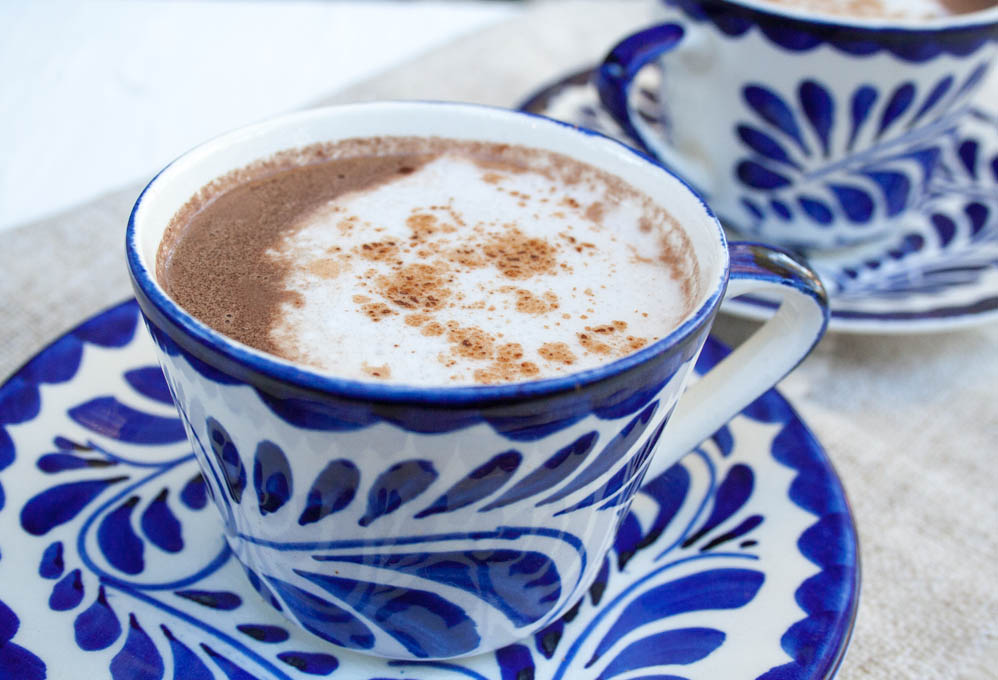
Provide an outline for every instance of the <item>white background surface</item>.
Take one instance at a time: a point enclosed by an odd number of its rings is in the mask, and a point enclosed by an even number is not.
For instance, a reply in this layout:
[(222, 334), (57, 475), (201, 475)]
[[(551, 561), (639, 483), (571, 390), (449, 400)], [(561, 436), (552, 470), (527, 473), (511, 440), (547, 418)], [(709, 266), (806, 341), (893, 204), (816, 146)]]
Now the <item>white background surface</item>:
[(132, 1), (0, 0), (0, 231), (60, 211), (109, 191), (147, 178), (186, 149), (227, 130), (304, 105), (468, 33), (514, 15), (519, 5), (495, 2), (453, 1), (391, 2), (382, 0), (313, 2), (270, 0)]

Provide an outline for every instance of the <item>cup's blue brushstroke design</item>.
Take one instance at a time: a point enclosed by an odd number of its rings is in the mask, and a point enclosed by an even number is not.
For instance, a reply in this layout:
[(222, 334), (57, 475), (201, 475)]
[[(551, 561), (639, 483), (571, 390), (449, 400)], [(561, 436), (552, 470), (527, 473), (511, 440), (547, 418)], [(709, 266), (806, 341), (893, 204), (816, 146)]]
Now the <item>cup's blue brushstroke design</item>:
[(484, 600), (499, 610), (516, 625), (523, 626), (539, 620), (554, 606), (561, 594), (560, 580), (556, 566), (549, 558), (539, 553), (508, 550), (489, 551), (458, 551), (431, 553), (405, 553), (350, 555), (315, 555), (314, 559), (321, 562), (345, 562), (398, 571), (463, 590)]
[(458, 482), (426, 508), (415, 515), (416, 519), (443, 513), (452, 512), (476, 502), (492, 494), (505, 484), (518, 468), (522, 460), (522, 455), (517, 451), (511, 450), (496, 455), (470, 472), (466, 477)]
[[(45, 363), (83, 360), (67, 344), (83, 345), (75, 331), (34, 360), (0, 388), (0, 401), (29, 405), (0, 412), (0, 466), (7, 468), (24, 455), (43, 484), (3, 511), (15, 513), (37, 551), (26, 572), (46, 585), (47, 611), (66, 618), (81, 653), (107, 649), (109, 677), (162, 677), (167, 667), (180, 679), (241, 678), (357, 677), (348, 656), (312, 646), (244, 597), (235, 582), (229, 591), (214, 576), (243, 573), (219, 538), (217, 552), (196, 554), (209, 489), (182, 443), (137, 443), (133, 432), (101, 426), (53, 435), (58, 453), (19, 452), (9, 431), (12, 417), (36, 418), (44, 406), (37, 389), (49, 379), (72, 380), (71, 373)], [(520, 678), (553, 663), (552, 677), (612, 678), (663, 663), (687, 664), (694, 678), (696, 663), (734, 643), (735, 631), (667, 624), (677, 614), (742, 607), (754, 601), (767, 573), (752, 547), (766, 538), (766, 517), (751, 511), (756, 472), (753, 463), (739, 454), (737, 429), (725, 427), (712, 438), (715, 454), (694, 453), (655, 479), (647, 479), (637, 495), (654, 510), (639, 517), (631, 504), (612, 504), (640, 479), (642, 464), (607, 467), (577, 490), (609, 489), (606, 508), (620, 514), (613, 555), (602, 563), (595, 581), (576, 606), (527, 640), (483, 657), (421, 666), (443, 677)], [(375, 537), (365, 545), (288, 546), (319, 564), (370, 567), (383, 574), (404, 573), (421, 578), (428, 586), (420, 592), (347, 576), (338, 577), (303, 568), (300, 574), (315, 590), (247, 570), (248, 582), (276, 607), (288, 606), (310, 632), (344, 647), (368, 649), (385, 633), (416, 654), (449, 654), (474, 648), (479, 633), (449, 596), (459, 591), (487, 601), (501, 616), (519, 624), (539, 620), (568, 589), (547, 555), (514, 548), (529, 533), (511, 527), (489, 535), (431, 535), (401, 544)], [(399, 470), (366, 479), (344, 460), (332, 460), (307, 487), (315, 492), (302, 506), (275, 502), (295, 483), (279, 455), (258, 446), (236, 446), (220, 422), (201, 419), (213, 436), (208, 451), (227, 503), (246, 502), (289, 517), (330, 521), (375, 497), (375, 515), (400, 499), (434, 498), (430, 505), (399, 503), (393, 510), (410, 518), (429, 508), (497, 512), (546, 498), (562, 479), (570, 483), (612, 458), (613, 438), (599, 448), (597, 433), (581, 434), (551, 451), (541, 468), (522, 471), (520, 482), (502, 490), (522, 461), (514, 449), (485, 454), (477, 471), (444, 487), (445, 493), (399, 492)], [(789, 623), (778, 643), (793, 660), (769, 678), (828, 678), (847, 638), (856, 599), (856, 542), (846, 502), (815, 439), (784, 400), (772, 390), (746, 409), (743, 417), (778, 428), (769, 453), (782, 465), (798, 471), (787, 501), (816, 517), (793, 548), (821, 570), (796, 588), (804, 618)], [(45, 676), (44, 657), (18, 644), (19, 618), (0, 601), (0, 671), (30, 680)], [(136, 304), (128, 302), (106, 313), (110, 329), (89, 321), (84, 332), (109, 347), (128, 347), (135, 329)], [(657, 404), (644, 404), (644, 412), (630, 415), (624, 436), (638, 452), (652, 450), (664, 424), (653, 417)], [(140, 401), (167, 392), (152, 385), (154, 374), (123, 365), (121, 382), (136, 393), (135, 402), (115, 393), (118, 402), (141, 413)], [(476, 551), (439, 549), (444, 542), (466, 540), (509, 542), (509, 548)], [(383, 671), (369, 677), (407, 677), (420, 668), (418, 663), (383, 662)], [(710, 340), (697, 365), (702, 372), (720, 360), (725, 350)], [(206, 614), (222, 613), (232, 624), (231, 633), (209, 624)], [(148, 449), (149, 457), (115, 452), (113, 443)], [(578, 551), (577, 539), (551, 531), (547, 537)], [(144, 419), (148, 427), (176, 428), (179, 419)], [(233, 494), (247, 486), (247, 466), (253, 466), (253, 492)], [(179, 570), (158, 571), (161, 560), (178, 560)], [(702, 473), (693, 469), (707, 465), (711, 482), (704, 487)], [(974, 168), (987, 167), (966, 147)], [(638, 574), (620, 571), (642, 561)], [(404, 471), (426, 474), (418, 463)]]
[(341, 511), (351, 503), (356, 493), (360, 479), (360, 473), (353, 463), (345, 459), (329, 462), (314, 481), (308, 493), (305, 508), (297, 521), (300, 526), (316, 522), (329, 515)]
[(276, 512), (290, 499), (293, 489), (293, 476), (290, 465), (284, 452), (280, 447), (269, 441), (263, 441), (257, 446), (254, 458), (253, 473), (254, 486), (261, 515)]

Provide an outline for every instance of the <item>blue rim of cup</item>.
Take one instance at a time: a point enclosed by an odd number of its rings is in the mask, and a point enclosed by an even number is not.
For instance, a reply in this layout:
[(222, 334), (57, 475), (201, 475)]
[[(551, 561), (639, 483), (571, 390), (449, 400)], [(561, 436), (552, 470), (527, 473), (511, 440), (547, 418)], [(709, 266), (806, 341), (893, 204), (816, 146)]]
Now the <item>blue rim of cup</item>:
[[(951, 29), (981, 28), (995, 25), (998, 20), (998, 6), (992, 6), (964, 13), (921, 19), (893, 20), (885, 17), (850, 17), (796, 7), (791, 5), (776, 5), (766, 0), (722, 0), (727, 4), (734, 5), (744, 10), (762, 15), (775, 20), (793, 20), (820, 25), (830, 28), (841, 28), (851, 30), (871, 30), (875, 31), (894, 30), (901, 32), (928, 32)], [(677, 0), (663, 0), (664, 4), (673, 5)], [(678, 0), (683, 4), (688, 4), (689, 0)]]
[(894, 21), (879, 19), (851, 19), (789, 7), (768, 6), (761, 0), (661, 0), (664, 4), (681, 12), (692, 22), (709, 21), (724, 34), (738, 37), (754, 28), (759, 30), (767, 40), (790, 52), (809, 52), (825, 45), (855, 57), (866, 57), (885, 51), (906, 62), (923, 63), (942, 55), (962, 57), (977, 51), (981, 46), (998, 41), (998, 6), (965, 14), (915, 21)]
[[(184, 349), (214, 367), (218, 355), (244, 371), (309, 391), (372, 402), (405, 403), (425, 405), (482, 406), (514, 400), (543, 397), (575, 391), (621, 374), (663, 355), (680, 345), (712, 320), (725, 293), (730, 267), (725, 236), (719, 221), (702, 197), (684, 180), (646, 154), (601, 133), (541, 115), (487, 105), (433, 101), (397, 101), (346, 105), (305, 110), (246, 126), (206, 141), (183, 154), (159, 171), (142, 190), (131, 211), (126, 228), (126, 259), (130, 278), (142, 311), (147, 320), (165, 332)], [(349, 108), (383, 108), (389, 106), (427, 106), (465, 109), (513, 118), (527, 117), (609, 143), (608, 147), (642, 159), (654, 170), (674, 179), (697, 200), (715, 229), (715, 236), (723, 254), (718, 277), (710, 282), (711, 292), (684, 320), (664, 337), (632, 354), (600, 366), (562, 376), (527, 382), (492, 385), (455, 386), (417, 386), (404, 384), (378, 383), (347, 379), (310, 369), (255, 349), (229, 338), (193, 317), (166, 295), (140, 257), (137, 242), (136, 216), (147, 193), (167, 170), (206, 146), (277, 125), (283, 125)]]

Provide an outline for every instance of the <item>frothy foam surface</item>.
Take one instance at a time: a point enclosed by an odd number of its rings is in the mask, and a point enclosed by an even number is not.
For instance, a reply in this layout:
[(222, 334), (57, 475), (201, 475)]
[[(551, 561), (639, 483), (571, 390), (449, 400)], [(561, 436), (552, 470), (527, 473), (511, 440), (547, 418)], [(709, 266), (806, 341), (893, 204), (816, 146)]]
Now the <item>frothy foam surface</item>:
[(866, 18), (909, 19), (932, 19), (977, 11), (996, 6), (995, 0), (765, 0), (770, 4), (829, 14)]
[[(196, 262), (185, 268), (184, 243), (201, 258), (201, 268), (218, 259), (198, 246), (197, 228), (224, 227), (200, 240), (213, 246), (242, 237), (224, 233), (235, 221), (222, 200), (213, 200), (160, 249), (160, 280), (187, 310), (216, 328), (253, 346), (342, 377), (416, 385), (489, 384), (539, 379), (592, 368), (631, 353), (667, 335), (691, 309), (697, 294), (697, 265), (684, 235), (664, 209), (617, 179), (574, 161), (550, 153), (513, 148), (517, 162), (510, 162), (508, 146), (488, 154), (462, 152), (457, 142), (438, 153), (424, 154), (383, 166), (366, 181), (319, 201), (306, 202), (268, 239), (261, 239), (255, 256), (228, 253), (225, 257), (243, 258), (243, 277), (274, 289), (254, 311), (268, 320), (263, 331), (241, 335), (238, 320), (248, 315), (233, 301), (198, 306), (198, 298), (215, 301)], [(179, 289), (191, 272), (200, 277), (187, 292)], [(237, 187), (236, 192), (262, 193), (250, 182)], [(308, 184), (309, 167), (304, 167), (296, 185)], [(329, 171), (340, 167), (335, 161), (314, 166)], [(364, 160), (350, 159), (348, 172)], [(242, 304), (255, 304), (250, 294)]]

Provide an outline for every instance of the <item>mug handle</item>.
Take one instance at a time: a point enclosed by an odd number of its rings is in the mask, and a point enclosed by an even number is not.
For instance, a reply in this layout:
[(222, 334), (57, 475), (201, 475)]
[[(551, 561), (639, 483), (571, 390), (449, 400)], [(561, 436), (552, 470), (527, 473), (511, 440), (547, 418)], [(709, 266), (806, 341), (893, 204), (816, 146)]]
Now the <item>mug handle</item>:
[(829, 319), (827, 295), (817, 275), (787, 251), (758, 243), (738, 242), (729, 244), (730, 267), (725, 299), (751, 293), (769, 293), (783, 298), (775, 315), (683, 394), (666, 427), (659, 450), (653, 457), (644, 479), (651, 479), (663, 473), (683, 456), (698, 446), (744, 408), (778, 382), (805, 358), (823, 335)]
[(676, 49), (680, 44), (691, 40), (684, 27), (678, 24), (670, 23), (653, 26), (630, 35), (613, 47), (595, 73), (594, 84), (604, 108), (627, 134), (666, 167), (685, 179), (700, 193), (710, 193), (711, 179), (707, 170), (677, 156), (670, 149), (633, 110), (629, 104), (630, 92), (634, 79), (643, 68), (663, 55)]

